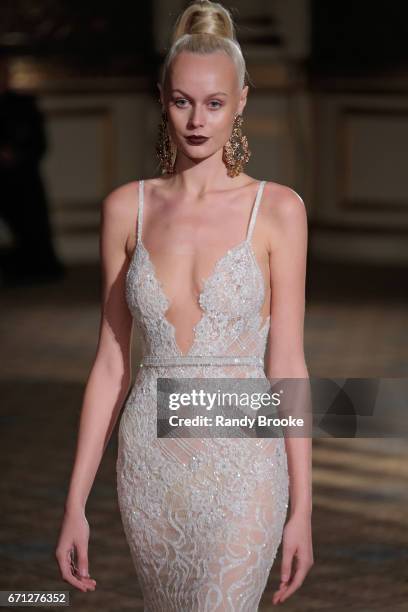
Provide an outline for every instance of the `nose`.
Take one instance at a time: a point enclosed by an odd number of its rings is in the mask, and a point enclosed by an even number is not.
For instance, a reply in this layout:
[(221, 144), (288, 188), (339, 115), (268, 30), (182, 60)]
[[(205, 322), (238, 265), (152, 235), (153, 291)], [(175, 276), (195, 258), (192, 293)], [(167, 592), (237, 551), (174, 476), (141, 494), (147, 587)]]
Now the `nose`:
[(203, 109), (198, 105), (192, 106), (192, 110), (189, 123), (192, 128), (202, 127), (204, 125), (205, 121)]

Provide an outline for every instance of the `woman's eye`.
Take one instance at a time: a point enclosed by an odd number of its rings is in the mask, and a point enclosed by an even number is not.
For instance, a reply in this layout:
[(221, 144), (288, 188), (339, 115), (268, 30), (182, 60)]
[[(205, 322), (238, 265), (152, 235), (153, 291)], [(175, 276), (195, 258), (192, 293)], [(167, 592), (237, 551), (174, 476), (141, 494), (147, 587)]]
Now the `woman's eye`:
[[(185, 108), (188, 104), (188, 100), (179, 98), (181, 99), (175, 99), (174, 103), (177, 107), (181, 108)], [(213, 100), (209, 102), (211, 110), (212, 109), (217, 109), (223, 105), (217, 100)]]

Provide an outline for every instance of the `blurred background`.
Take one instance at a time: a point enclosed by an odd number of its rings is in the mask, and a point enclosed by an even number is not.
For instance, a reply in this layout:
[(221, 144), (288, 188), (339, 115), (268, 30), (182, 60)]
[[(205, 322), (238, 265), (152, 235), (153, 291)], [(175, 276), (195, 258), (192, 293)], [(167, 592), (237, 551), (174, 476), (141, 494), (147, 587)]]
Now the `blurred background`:
[[(101, 201), (111, 190), (125, 182), (159, 175), (154, 149), (160, 115), (157, 85), (158, 73), (176, 16), (190, 3), (179, 0), (154, 0), (147, 2), (100, 0), (2, 0), (0, 7), (0, 279), (2, 482), (3, 517), (0, 542), (2, 589), (65, 589), (53, 558), (72, 461), (82, 395), (96, 349), (100, 307), (99, 225)], [(233, 14), (251, 80), (243, 127), (253, 154), (246, 170), (252, 176), (289, 185), (302, 196), (308, 213), (309, 245), (306, 297), (305, 355), (311, 377), (407, 377), (408, 362), (408, 4), (402, 0), (379, 2), (343, 0), (237, 0), (223, 3)], [(407, 558), (408, 544), (406, 511), (408, 494), (406, 439), (314, 439), (314, 566), (301, 589), (284, 604), (289, 612), (323, 610), (408, 610)], [(95, 593), (70, 592), (75, 610), (143, 610), (140, 595), (120, 522), (114, 480), (116, 435), (109, 445), (87, 506), (91, 532), (90, 554), (91, 572), (99, 584)], [(271, 597), (279, 582), (280, 552), (259, 610), (272, 610)], [(134, 337), (135, 368), (140, 349)]]

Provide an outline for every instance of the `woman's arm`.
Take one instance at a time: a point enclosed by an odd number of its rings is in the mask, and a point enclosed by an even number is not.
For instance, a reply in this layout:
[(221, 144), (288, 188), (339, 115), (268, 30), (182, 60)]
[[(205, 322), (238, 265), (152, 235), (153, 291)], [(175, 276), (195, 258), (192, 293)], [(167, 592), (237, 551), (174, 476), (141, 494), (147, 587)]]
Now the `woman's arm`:
[(101, 274), (101, 311), (98, 342), (95, 357), (85, 389), (81, 411), (75, 458), (65, 505), (65, 518), (56, 553), (64, 579), (80, 588), (76, 580), (71, 574), (67, 565), (67, 556), (73, 545), (76, 545), (80, 569), (87, 573), (87, 542), (84, 541), (86, 529), (81, 521), (85, 515), (85, 506), (100, 463), (131, 383), (131, 359), (132, 317), (125, 301), (125, 278), (128, 264), (127, 247), (130, 229), (135, 225), (137, 210), (137, 201), (134, 184), (130, 183), (111, 192), (103, 201), (101, 212), (100, 246)]
[[(266, 361), (266, 374), (269, 379), (288, 379), (292, 378), (305, 379), (309, 377), (304, 354), (304, 335), (305, 289), (307, 250), (307, 216), (303, 201), (297, 193), (288, 187), (281, 186), (270, 210), (270, 260), (271, 306), (271, 324)], [(312, 438), (287, 437), (285, 441), (288, 463), (291, 525), (287, 524), (286, 536), (283, 540), (283, 556), (281, 572), (282, 583), (286, 585), (290, 577), (293, 556), (299, 557), (297, 571), (289, 587), (286, 587), (279, 599), (283, 601), (300, 585), (313, 562), (310, 525), (312, 509), (311, 458)]]
[[(125, 278), (128, 260), (126, 250), (129, 231), (129, 204), (126, 197), (127, 185), (109, 194), (102, 203), (100, 241), (101, 277), (102, 284), (99, 335), (95, 357), (85, 389), (80, 419), (76, 453), (66, 505), (67, 508), (77, 507), (84, 509), (93, 481), (131, 383), (131, 356), (132, 318), (125, 300)], [(133, 201), (133, 214), (136, 205)]]

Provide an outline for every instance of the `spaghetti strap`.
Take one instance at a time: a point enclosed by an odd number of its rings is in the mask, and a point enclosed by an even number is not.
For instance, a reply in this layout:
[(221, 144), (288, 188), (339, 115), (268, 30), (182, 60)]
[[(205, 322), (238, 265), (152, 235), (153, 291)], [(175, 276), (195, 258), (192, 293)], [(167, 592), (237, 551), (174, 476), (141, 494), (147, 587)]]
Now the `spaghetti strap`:
[(264, 188), (266, 181), (262, 180), (259, 185), (254, 205), (253, 206), (252, 212), (248, 229), (246, 240), (248, 243), (251, 239), (252, 235), (255, 224), (257, 213), (262, 196)]
[(144, 180), (139, 180), (139, 199), (138, 208), (137, 231), (137, 242), (141, 242), (142, 229), (143, 219), (143, 215), (144, 193)]

